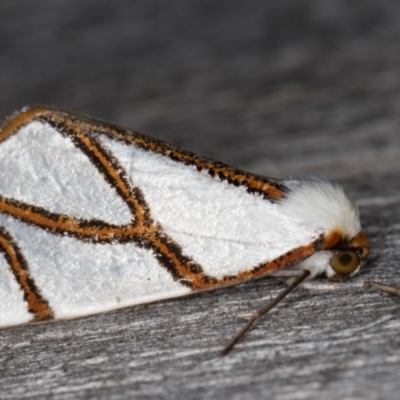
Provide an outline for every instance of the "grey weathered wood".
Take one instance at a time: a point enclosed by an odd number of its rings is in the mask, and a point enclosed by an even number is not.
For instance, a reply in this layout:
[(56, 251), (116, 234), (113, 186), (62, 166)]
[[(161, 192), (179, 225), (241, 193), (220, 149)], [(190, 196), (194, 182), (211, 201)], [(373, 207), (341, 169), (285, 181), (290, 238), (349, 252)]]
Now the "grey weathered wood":
[[(327, 0), (310, 1), (188, 2), (183, 0), (170, 2), (84, 0), (61, 1), (3, 0), (0, 4), (0, 114), (5, 116), (26, 103), (56, 104), (132, 127), (252, 171), (277, 176), (316, 174), (337, 179), (360, 205), (362, 221), (371, 243), (371, 258), (360, 278), (400, 284), (399, 271), (400, 239), (400, 145), (399, 4), (395, 1), (336, 4)], [(236, 315), (257, 309), (282, 289), (283, 284), (272, 277), (220, 290), (70, 321), (18, 327), (0, 331), (0, 399), (34, 398), (193, 398), (266, 398), (289, 399), (352, 398), (356, 399), (395, 398), (400, 390), (400, 301), (372, 290), (329, 293), (311, 292), (299, 289), (265, 318), (240, 343), (228, 358), (219, 358), (219, 351), (244, 323)]]

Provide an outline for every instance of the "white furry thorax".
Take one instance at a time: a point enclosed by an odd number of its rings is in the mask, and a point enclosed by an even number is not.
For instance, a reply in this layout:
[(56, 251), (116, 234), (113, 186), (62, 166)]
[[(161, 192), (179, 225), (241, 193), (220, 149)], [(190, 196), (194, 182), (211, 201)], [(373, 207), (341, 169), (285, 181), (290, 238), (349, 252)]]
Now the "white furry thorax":
[(342, 232), (343, 239), (351, 240), (361, 229), (358, 209), (356, 205), (348, 199), (341, 187), (321, 180), (299, 181), (291, 180), (284, 183), (290, 190), (285, 199), (280, 202), (281, 211), (290, 218), (298, 223), (299, 225), (316, 233), (328, 233), (334, 230), (338, 230)]

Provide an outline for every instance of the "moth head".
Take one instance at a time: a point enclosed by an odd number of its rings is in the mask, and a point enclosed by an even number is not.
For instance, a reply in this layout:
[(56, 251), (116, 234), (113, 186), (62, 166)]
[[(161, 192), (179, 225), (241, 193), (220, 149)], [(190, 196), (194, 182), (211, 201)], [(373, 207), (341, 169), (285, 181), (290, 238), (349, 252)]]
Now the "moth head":
[(365, 264), (367, 256), (369, 251), (367, 237), (363, 232), (360, 232), (350, 240), (345, 240), (341, 237), (337, 237), (334, 244), (331, 239), (325, 240), (325, 244), (322, 249), (316, 252), (310, 257), (302, 261), (299, 265), (299, 269), (308, 269), (311, 273), (311, 278), (319, 276), (324, 276), (331, 281), (342, 281), (357, 274), (362, 269)]
[(329, 263), (331, 271), (327, 271), (327, 275), (330, 280), (335, 281), (343, 280), (343, 278), (350, 277), (358, 273), (363, 267), (369, 252), (368, 241), (366, 235), (362, 232), (360, 232), (348, 242), (344, 241), (340, 242), (335, 250), (331, 250), (332, 256)]

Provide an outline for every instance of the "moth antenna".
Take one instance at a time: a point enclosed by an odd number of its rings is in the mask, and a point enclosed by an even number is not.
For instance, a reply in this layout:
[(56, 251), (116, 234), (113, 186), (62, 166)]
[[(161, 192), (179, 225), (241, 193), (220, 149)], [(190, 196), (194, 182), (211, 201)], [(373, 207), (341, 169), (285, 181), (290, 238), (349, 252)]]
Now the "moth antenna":
[(273, 308), (291, 292), (299, 286), (310, 274), (310, 270), (304, 270), (301, 275), (294, 280), (291, 284), (269, 303), (254, 313), (251, 318), (237, 334), (233, 339), (221, 352), (221, 356), (225, 356), (232, 350), (235, 345), (246, 333), (253, 326), (257, 320), (267, 313)]
[(365, 281), (363, 286), (366, 290), (367, 289), (371, 287), (374, 287), (380, 290), (393, 296), (400, 297), (400, 288), (392, 285), (386, 285), (379, 282), (373, 281)]

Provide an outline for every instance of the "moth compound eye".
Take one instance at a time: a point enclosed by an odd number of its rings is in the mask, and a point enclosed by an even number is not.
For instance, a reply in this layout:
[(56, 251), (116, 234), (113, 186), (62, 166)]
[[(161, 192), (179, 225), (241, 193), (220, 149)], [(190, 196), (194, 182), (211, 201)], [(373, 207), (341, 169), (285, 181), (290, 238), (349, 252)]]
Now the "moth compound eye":
[(348, 275), (355, 271), (360, 263), (360, 258), (355, 252), (351, 251), (344, 251), (340, 252), (332, 258), (330, 262), (331, 266), (336, 273), (340, 275)]

